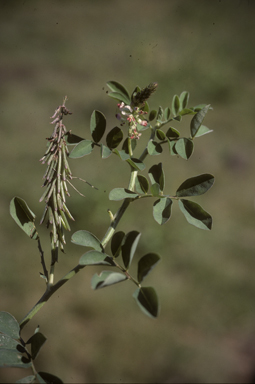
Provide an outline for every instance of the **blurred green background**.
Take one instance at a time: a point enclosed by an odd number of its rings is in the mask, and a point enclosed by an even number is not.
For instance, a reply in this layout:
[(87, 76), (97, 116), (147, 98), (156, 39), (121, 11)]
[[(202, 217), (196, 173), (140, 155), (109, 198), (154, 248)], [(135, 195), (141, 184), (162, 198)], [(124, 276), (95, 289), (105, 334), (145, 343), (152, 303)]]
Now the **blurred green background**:
[[(109, 80), (120, 81), (131, 91), (137, 85), (144, 86), (153, 81), (160, 83), (149, 104), (153, 108), (170, 106), (173, 95), (186, 90), (190, 92), (190, 106), (208, 102), (213, 106), (204, 123), (215, 132), (195, 140), (195, 151), (189, 161), (164, 154), (167, 188), (172, 194), (185, 178), (208, 172), (216, 176), (216, 184), (207, 194), (196, 199), (214, 218), (213, 231), (203, 231), (189, 225), (176, 206), (170, 221), (161, 228), (152, 217), (152, 201), (146, 200), (131, 206), (119, 228), (124, 231), (137, 230), (142, 232), (136, 259), (149, 251), (161, 253), (162, 261), (147, 279), (146, 284), (156, 287), (161, 303), (161, 314), (157, 320), (149, 319), (141, 313), (132, 297), (135, 286), (128, 282), (94, 292), (90, 287), (91, 276), (101, 268), (85, 269), (58, 291), (24, 330), (24, 338), (29, 337), (38, 324), (48, 340), (40, 354), (36, 366), (38, 370), (47, 371), (59, 376), (67, 383), (233, 383), (254, 382), (255, 362), (255, 300), (254, 143), (254, 102), (255, 76), (254, 72), (255, 2), (247, 0), (225, 0), (91, 1), (54, 1), (2, 0), (0, 16), (1, 55), (0, 68), (1, 189), (0, 208), (1, 230), (0, 238), (1, 258), (1, 309), (12, 313), (19, 321), (36, 302), (44, 290), (44, 281), (38, 277), (41, 266), (36, 242), (30, 241), (9, 216), (9, 203), (13, 196), (19, 196), (26, 200), (39, 219), (43, 211), (43, 204), (38, 204), (45, 167), (38, 162), (44, 152), (46, 139), (51, 133), (50, 117), (67, 94), (67, 107), (74, 113), (65, 119), (66, 127), (82, 137), (89, 137), (89, 119), (93, 110), (98, 109), (106, 115), (109, 129), (116, 125), (116, 103), (107, 96), (105, 83)], [(71, 230), (87, 229), (102, 239), (109, 222), (107, 207), (115, 212), (120, 204), (108, 201), (108, 192), (115, 187), (126, 187), (128, 182), (128, 166), (113, 156), (103, 162), (96, 149), (91, 156), (71, 161), (72, 172), (97, 186), (98, 192), (79, 182), (75, 184), (87, 198), (83, 198), (72, 191), (69, 207), (76, 219)], [(76, 264), (84, 249), (69, 243), (57, 266), (57, 277), (61, 277)], [(12, 382), (31, 373), (17, 370), (1, 369), (0, 382)], [(43, 248), (48, 261), (49, 247), (47, 229), (43, 226), (40, 230)], [(188, 116), (181, 125), (183, 134), (188, 133), (189, 121)], [(155, 156), (148, 161), (147, 167), (161, 160)]]

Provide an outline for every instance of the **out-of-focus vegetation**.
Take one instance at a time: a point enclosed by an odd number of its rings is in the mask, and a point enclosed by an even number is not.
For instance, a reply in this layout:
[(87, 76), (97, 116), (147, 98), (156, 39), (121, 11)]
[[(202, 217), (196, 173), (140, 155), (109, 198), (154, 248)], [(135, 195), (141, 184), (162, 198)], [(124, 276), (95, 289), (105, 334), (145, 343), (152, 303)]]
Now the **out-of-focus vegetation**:
[[(150, 203), (143, 200), (141, 212), (138, 204), (130, 208), (119, 229), (126, 231), (133, 229), (143, 232), (137, 253), (159, 252), (163, 260), (148, 279), (157, 290), (161, 303), (161, 316), (156, 320), (147, 319), (138, 309), (132, 297), (134, 287), (129, 282), (94, 292), (90, 288), (90, 278), (99, 268), (86, 268), (57, 292), (25, 329), (30, 336), (38, 324), (48, 340), (37, 361), (38, 370), (47, 370), (69, 383), (100, 382), (155, 382), (206, 383), (249, 382), (253, 380), (255, 355), (255, 282), (254, 141), (254, 99), (255, 81), (254, 64), (255, 2), (247, 0), (221, 0), (99, 1), (3, 1), (0, 5), (1, 58), (0, 65), (1, 87), (0, 102), (1, 156), (0, 240), (1, 258), (1, 309), (12, 313), (19, 321), (39, 298), (44, 289), (44, 281), (39, 278), (40, 262), (36, 243), (28, 240), (9, 215), (9, 202), (15, 194), (25, 199), (40, 220), (44, 205), (39, 203), (44, 168), (39, 162), (52, 128), (49, 123), (55, 108), (68, 96), (67, 108), (74, 113), (65, 119), (66, 127), (84, 138), (89, 135), (89, 118), (94, 108), (106, 114), (109, 129), (115, 125), (116, 105), (106, 94), (106, 81), (115, 80), (124, 84), (130, 91), (137, 85), (144, 86), (153, 81), (160, 83), (158, 89), (151, 99), (150, 107), (169, 106), (173, 95), (186, 90), (191, 94), (190, 104), (211, 103), (214, 109), (208, 113), (205, 124), (215, 131), (197, 140), (194, 154), (188, 162), (180, 158), (169, 157), (168, 177), (169, 189), (175, 190), (185, 178), (208, 172), (216, 176), (215, 187), (198, 201), (214, 216), (213, 231), (201, 231), (189, 225), (177, 208), (167, 226), (161, 227), (153, 220)], [(112, 158), (102, 161), (97, 151), (90, 156), (71, 162), (73, 173), (98, 186), (99, 192), (79, 183), (79, 188), (87, 197), (83, 198), (73, 191), (69, 206), (76, 219), (71, 230), (87, 229), (102, 238), (110, 220), (105, 210), (118, 208), (118, 203), (107, 201), (111, 188), (127, 186), (126, 163), (117, 168)], [(84, 249), (68, 243), (66, 255), (62, 255), (57, 270), (59, 278), (76, 264)], [(1, 382), (10, 382), (27, 375), (25, 371), (2, 369), (0, 375)], [(44, 226), (40, 229), (45, 254), (49, 253), (48, 232)], [(108, 174), (112, 174), (111, 185), (107, 184)]]

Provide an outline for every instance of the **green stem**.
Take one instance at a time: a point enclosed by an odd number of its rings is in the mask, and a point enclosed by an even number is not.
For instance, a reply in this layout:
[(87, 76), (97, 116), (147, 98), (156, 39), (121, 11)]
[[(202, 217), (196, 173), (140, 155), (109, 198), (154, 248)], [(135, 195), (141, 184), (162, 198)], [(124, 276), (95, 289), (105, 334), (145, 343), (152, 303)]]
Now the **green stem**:
[[(54, 293), (75, 275), (85, 266), (77, 265), (61, 279), (53, 285), (53, 281), (52, 280), (52, 285), (49, 284), (45, 292), (41, 298), (23, 319), (20, 323), (20, 329), (22, 329), (33, 317), (44, 305)], [(118, 224), (126, 210), (130, 204), (134, 199), (127, 198), (129, 199), (125, 199), (121, 206), (117, 212), (113, 217), (111, 224), (101, 242), (104, 249), (112, 237), (115, 231)], [(132, 167), (128, 189), (134, 192), (135, 184), (135, 180), (137, 176), (138, 171)], [(147, 147), (140, 156), (140, 160), (143, 161), (148, 154)], [(128, 278), (128, 279), (132, 280), (135, 284), (139, 286), (139, 284), (136, 280), (132, 278), (127, 271), (124, 271)], [(151, 141), (155, 137), (156, 127), (152, 131), (150, 138)], [(51, 276), (54, 271), (50, 270), (50, 279), (51, 281)]]

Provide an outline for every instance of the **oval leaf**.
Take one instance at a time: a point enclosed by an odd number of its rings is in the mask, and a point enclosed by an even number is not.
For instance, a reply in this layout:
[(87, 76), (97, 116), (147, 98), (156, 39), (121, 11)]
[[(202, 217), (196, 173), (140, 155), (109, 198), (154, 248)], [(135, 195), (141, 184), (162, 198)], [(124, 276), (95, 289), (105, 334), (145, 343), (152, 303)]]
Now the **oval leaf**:
[(36, 215), (31, 211), (26, 202), (22, 199), (18, 197), (14, 197), (11, 201), (10, 206), (10, 213), (12, 217), (18, 226), (32, 239), (37, 240), (39, 237), (34, 223)]
[(195, 196), (201, 195), (208, 191), (212, 186), (214, 183), (214, 176), (210, 174), (203, 174), (190, 178), (183, 182), (177, 190), (176, 192), (176, 196), (180, 197)]
[(106, 119), (104, 115), (100, 111), (94, 110), (91, 116), (90, 123), (90, 129), (93, 140), (97, 143), (100, 141), (104, 134), (106, 127)]
[(128, 102), (129, 105), (130, 101), (130, 97), (128, 92), (126, 88), (121, 84), (115, 81), (109, 81), (108, 80), (107, 85), (111, 90), (111, 91), (116, 92), (120, 94), (121, 94), (127, 98)]
[(134, 198), (138, 196), (138, 194), (134, 192), (124, 188), (116, 188), (111, 191), (110, 190), (109, 196), (109, 200), (119, 201), (124, 199), (127, 198)]
[(139, 260), (138, 265), (138, 270), (137, 275), (138, 281), (140, 284), (143, 280), (145, 276), (147, 276), (160, 260), (160, 256), (158, 254), (154, 253), (148, 253)]
[(141, 194), (147, 193), (149, 189), (149, 183), (146, 177), (142, 175), (137, 175), (135, 182), (136, 191)]
[(118, 101), (123, 102), (127, 105), (131, 104), (130, 103), (130, 99), (127, 96), (122, 93), (116, 92), (112, 92), (108, 93), (108, 95), (109, 96), (114, 99)]
[(85, 230), (79, 230), (73, 234), (71, 238), (71, 242), (78, 245), (88, 247), (90, 247), (100, 252), (103, 250), (103, 247), (99, 239), (94, 235), (92, 233)]
[(83, 266), (94, 265), (114, 265), (114, 264), (111, 257), (106, 254), (95, 250), (92, 250), (82, 255), (79, 261), (79, 265)]
[(158, 298), (155, 289), (152, 287), (140, 287), (142, 288), (138, 288), (134, 293), (133, 296), (135, 299), (140, 308), (144, 313), (150, 317), (155, 318), (158, 316), (159, 312), (159, 307)]
[(156, 183), (159, 185), (161, 191), (163, 191), (165, 184), (165, 177), (164, 172), (162, 167), (162, 163), (158, 163), (160, 164), (156, 164), (151, 167), (148, 172), (149, 173), (149, 177), (151, 181), (152, 185)]
[(166, 135), (162, 130), (158, 129), (156, 131), (156, 135), (159, 140), (163, 141), (165, 139)]
[(133, 168), (139, 171), (141, 171), (145, 169), (145, 165), (144, 164), (141, 160), (134, 158), (126, 160), (129, 165)]
[(118, 127), (116, 126), (107, 134), (106, 139), (106, 143), (109, 148), (112, 149), (116, 148), (119, 145), (123, 138), (123, 134), (122, 130)]
[(83, 140), (77, 144), (74, 148), (69, 155), (69, 158), (80, 158), (86, 155), (89, 155), (92, 151), (94, 146), (92, 141), (90, 140)]
[(148, 144), (147, 150), (148, 150), (149, 155), (157, 155), (161, 154), (163, 150), (161, 145), (155, 141), (150, 140)]
[(65, 136), (66, 143), (69, 145), (75, 145), (84, 140), (85, 139), (73, 134), (69, 131)]
[(151, 110), (149, 116), (149, 121), (151, 121), (155, 119), (157, 115), (157, 111), (155, 110)]
[(115, 272), (108, 271), (104, 271), (99, 274), (100, 275), (96, 274), (92, 277), (91, 284), (93, 290), (94, 288), (94, 290), (102, 288), (108, 286), (127, 280), (127, 276), (126, 276), (123, 274)]
[(101, 157), (104, 159), (109, 157), (112, 153), (112, 151), (106, 146), (102, 144), (101, 145)]
[(121, 248), (122, 250), (122, 256), (123, 262), (126, 268), (128, 268), (131, 263), (138, 244), (141, 235), (142, 234), (136, 231), (131, 231), (125, 236), (124, 243), (123, 243)]
[(29, 384), (34, 382), (36, 378), (36, 376), (32, 375), (30, 375), (16, 381), (15, 384), (21, 383), (25, 384)]
[(172, 200), (169, 198), (167, 196), (156, 201), (153, 205), (153, 216), (156, 222), (161, 225), (165, 224), (170, 218), (171, 216), (171, 212)]
[(183, 199), (180, 199), (178, 203), (179, 203), (179, 205), (180, 209), (189, 223), (201, 229), (207, 230), (211, 230), (212, 226), (212, 218), (209, 213), (204, 210), (203, 209), (200, 205), (191, 201)]
[(13, 317), (10, 313), (2, 311), (1, 313), (0, 311), (0, 332), (5, 334), (15, 339), (18, 339), (20, 335), (20, 329), (18, 321)]
[(175, 150), (180, 156), (186, 160), (188, 160), (192, 154), (193, 153), (194, 145), (192, 140), (185, 138), (180, 138), (175, 145)]
[(191, 121), (190, 126), (191, 137), (195, 137), (205, 117), (205, 116), (210, 108), (210, 104), (208, 105), (207, 105), (198, 112), (194, 116)]
[(172, 127), (170, 127), (166, 133), (166, 136), (169, 138), (178, 138), (180, 135), (179, 131), (176, 129)]
[(44, 384), (42, 383), (51, 384), (63, 384), (63, 381), (61, 379), (56, 376), (49, 373), (43, 372), (39, 372), (36, 374), (37, 380), (38, 378), (39, 383)]
[(179, 98), (180, 104), (180, 110), (183, 110), (187, 106), (189, 98), (189, 93), (187, 91), (183, 91), (180, 96)]
[(196, 134), (196, 137), (199, 137), (208, 133), (210, 133), (214, 131), (212, 130), (207, 127), (203, 125), (201, 125)]
[(122, 231), (118, 231), (117, 233), (116, 231), (112, 238), (111, 243), (111, 250), (113, 257), (118, 257), (120, 253), (121, 249), (122, 242), (125, 236), (125, 233)]
[(28, 340), (26, 344), (31, 344), (31, 355), (33, 360), (35, 359), (39, 352), (42, 347), (46, 341), (47, 339), (41, 332), (37, 332)]
[(17, 351), (19, 350), (9, 349), (0, 349), (0, 367), (4, 367), (23, 368), (28, 368), (32, 366), (32, 362), (27, 358), (22, 355), (22, 354)]
[(176, 95), (173, 97), (172, 104), (172, 112), (175, 117), (178, 113), (180, 108), (180, 101), (178, 95)]

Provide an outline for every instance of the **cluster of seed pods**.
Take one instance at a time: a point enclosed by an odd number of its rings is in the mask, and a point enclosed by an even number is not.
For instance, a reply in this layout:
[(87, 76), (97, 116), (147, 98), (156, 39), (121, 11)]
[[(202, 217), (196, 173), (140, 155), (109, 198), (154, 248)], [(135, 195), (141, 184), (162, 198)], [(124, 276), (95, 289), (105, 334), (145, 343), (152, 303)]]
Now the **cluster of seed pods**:
[(39, 201), (41, 202), (44, 200), (46, 205), (44, 211), (40, 224), (44, 222), (47, 216), (47, 227), (52, 226), (51, 237), (52, 264), (58, 260), (58, 248), (64, 253), (64, 246), (66, 243), (63, 229), (70, 231), (70, 228), (67, 217), (74, 221), (74, 219), (67, 207), (66, 202), (66, 196), (70, 196), (67, 186), (68, 179), (72, 180), (72, 174), (68, 162), (67, 157), (69, 153), (65, 137), (67, 131), (62, 121), (64, 115), (72, 114), (70, 113), (65, 106), (65, 100), (63, 105), (59, 106), (51, 118), (54, 119), (50, 124), (55, 124), (54, 130), (51, 136), (47, 138), (48, 142), (48, 146), (44, 155), (40, 160), (43, 164), (47, 164), (47, 169), (43, 177), (44, 181), (42, 187), (46, 188)]

